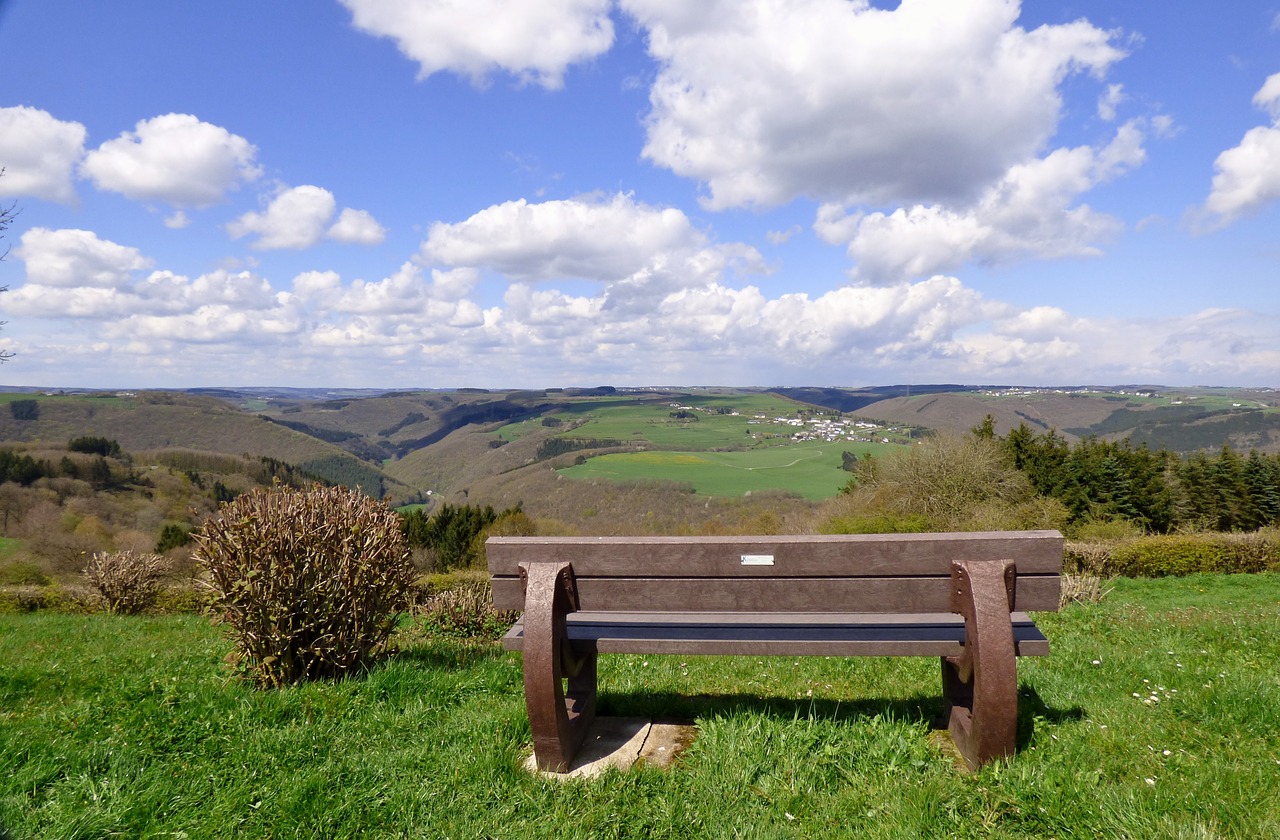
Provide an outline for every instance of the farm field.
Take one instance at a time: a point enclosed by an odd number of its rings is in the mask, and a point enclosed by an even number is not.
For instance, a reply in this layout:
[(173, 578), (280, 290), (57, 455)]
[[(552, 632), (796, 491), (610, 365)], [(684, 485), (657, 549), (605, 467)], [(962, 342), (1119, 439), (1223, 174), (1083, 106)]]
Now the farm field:
[[(609, 398), (579, 402), (549, 415), (551, 423), (563, 428), (555, 437), (643, 447), (643, 451), (594, 455), (583, 463), (559, 469), (560, 474), (575, 479), (624, 481), (649, 480), (677, 482), (705, 495), (736, 496), (762, 491), (785, 491), (813, 501), (830, 497), (848, 482), (849, 474), (842, 469), (842, 452), (861, 454), (896, 450), (881, 439), (908, 440), (907, 433), (897, 428), (881, 427), (873, 431), (877, 441), (849, 439), (873, 437), (871, 428), (856, 428), (847, 417), (837, 436), (827, 427), (828, 440), (802, 439), (819, 436), (818, 423), (839, 421), (841, 416), (765, 393), (740, 392), (723, 394), (685, 394), (656, 398)], [(546, 419), (531, 419), (505, 426), (498, 433), (506, 441), (515, 441), (546, 428)]]
[(0, 836), (17, 838), (162, 837), (386, 838), (451, 837), (744, 837), (1259, 838), (1280, 836), (1280, 574), (1117, 580), (1105, 600), (1037, 616), (1053, 653), (1020, 663), (1019, 753), (971, 775), (961, 772), (930, 727), (941, 710), (937, 662), (931, 659), (605, 656), (601, 660), (601, 714), (695, 721), (700, 733), (669, 770), (642, 768), (570, 784), (529, 775), (520, 766), (530, 750), (519, 657), (491, 643), (435, 641), (406, 624), (395, 654), (353, 678), (270, 691), (254, 690), (230, 674), (223, 660), (231, 646), (206, 619), (190, 615), (139, 617), (37, 613), (0, 615), (0, 827)]
[(576, 479), (659, 480), (686, 483), (698, 493), (707, 495), (734, 496), (769, 490), (790, 492), (811, 500), (825, 499), (837, 494), (850, 478), (850, 473), (842, 469), (842, 452), (849, 451), (857, 453), (881, 451), (891, 446), (883, 444), (806, 442), (737, 452), (693, 451), (651, 451), (636, 453), (615, 453), (594, 457), (579, 465), (560, 470), (560, 474)]

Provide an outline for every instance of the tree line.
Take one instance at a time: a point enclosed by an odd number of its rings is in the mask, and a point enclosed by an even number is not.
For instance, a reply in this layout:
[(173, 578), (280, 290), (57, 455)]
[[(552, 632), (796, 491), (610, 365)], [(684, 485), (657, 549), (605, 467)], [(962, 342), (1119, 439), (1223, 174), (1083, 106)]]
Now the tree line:
[(1074, 521), (1126, 519), (1153, 533), (1166, 533), (1185, 527), (1222, 531), (1247, 531), (1280, 524), (1280, 454), (1265, 454), (1253, 449), (1245, 456), (1225, 445), (1217, 452), (1199, 451), (1185, 456), (1125, 440), (1113, 441), (1086, 438), (1073, 445), (1054, 430), (1038, 433), (1023, 423), (1002, 437), (995, 435), (991, 417), (972, 431), (979, 437), (994, 440), (1011, 464), (1026, 476), (1039, 494), (1062, 501)]
[(423, 508), (415, 508), (401, 515), (404, 536), (411, 547), (429, 550), (433, 559), (432, 566), (437, 572), (483, 565), (483, 537), (492, 530), (495, 524), (505, 520), (528, 520), (520, 505), (497, 512), (492, 506), (458, 505), (443, 503), (429, 516)]

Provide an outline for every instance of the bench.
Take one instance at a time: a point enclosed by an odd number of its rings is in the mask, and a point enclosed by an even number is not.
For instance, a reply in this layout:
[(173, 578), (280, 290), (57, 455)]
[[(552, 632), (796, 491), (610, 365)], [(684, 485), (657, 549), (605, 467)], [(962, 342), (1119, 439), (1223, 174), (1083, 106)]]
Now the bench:
[(493, 537), (486, 544), (494, 607), (524, 613), (503, 639), (505, 649), (523, 651), (524, 688), (537, 766), (544, 771), (566, 772), (596, 712), (597, 655), (601, 653), (705, 655), (940, 656), (947, 728), (970, 769), (1014, 753), (1017, 717), (1016, 655), (1048, 655), (1048, 641), (1025, 612), (1058, 609), (1063, 538), (1056, 530), (973, 533), (806, 536), (688, 537)]

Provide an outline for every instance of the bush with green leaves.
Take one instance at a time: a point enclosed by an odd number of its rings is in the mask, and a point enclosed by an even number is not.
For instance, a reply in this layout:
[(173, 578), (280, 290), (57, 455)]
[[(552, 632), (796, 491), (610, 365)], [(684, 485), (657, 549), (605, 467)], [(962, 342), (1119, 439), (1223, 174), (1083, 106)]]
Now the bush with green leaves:
[(408, 608), (415, 573), (398, 516), (385, 505), (348, 488), (315, 486), (302, 490), (281, 487), (253, 490), (226, 504), (193, 535), (197, 559), (207, 571), (213, 610), (230, 629), (236, 658), (244, 672), (260, 686), (276, 687), (305, 680), (342, 675), (369, 662), (389, 637), (399, 614)]
[(519, 616), (517, 612), (495, 610), (492, 604), (491, 588), (487, 574), (476, 572), (466, 572), (447, 575), (438, 575), (429, 580), (430, 590), (415, 611), (419, 631), (432, 638), (491, 641), (501, 638)]
[(1199, 573), (1251, 573), (1280, 570), (1280, 529), (1264, 529), (1256, 532), (1240, 533), (1207, 532), (1145, 536), (1115, 541), (1069, 541), (1065, 546), (1064, 568), (1068, 571), (1107, 576), (1144, 577), (1178, 576)]
[(1062, 527), (1068, 516), (1060, 502), (1038, 497), (1027, 478), (1010, 465), (996, 443), (984, 437), (940, 432), (913, 446), (887, 457), (859, 459), (852, 464), (854, 475), (841, 497), (828, 506), (831, 519), (818, 527), (825, 532), (866, 532), (874, 528), (892, 532), (1014, 530)]
[(1251, 573), (1280, 568), (1280, 541), (1274, 531), (1245, 534), (1209, 534), (1163, 535), (1146, 537), (1120, 545), (1111, 554), (1109, 572), (1130, 577), (1157, 577), (1204, 573)]
[(141, 612), (154, 604), (168, 567), (164, 557), (154, 553), (127, 550), (116, 552), (94, 552), (83, 571), (85, 576), (101, 596), (109, 613), (127, 615)]

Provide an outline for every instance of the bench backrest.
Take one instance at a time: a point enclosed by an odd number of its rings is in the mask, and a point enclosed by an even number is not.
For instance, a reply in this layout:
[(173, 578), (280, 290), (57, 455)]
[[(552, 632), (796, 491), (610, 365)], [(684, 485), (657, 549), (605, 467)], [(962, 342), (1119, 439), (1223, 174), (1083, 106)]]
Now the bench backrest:
[(1017, 570), (1015, 611), (1048, 611), (1058, 609), (1063, 538), (1057, 531), (805, 536), (672, 537), (493, 537), (486, 544), (495, 608), (520, 611), (524, 606), (520, 562), (571, 562), (581, 610), (593, 612), (945, 613), (951, 610), (951, 561), (1013, 559)]

